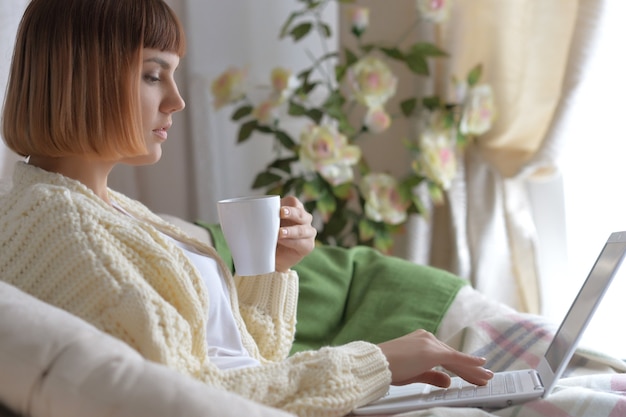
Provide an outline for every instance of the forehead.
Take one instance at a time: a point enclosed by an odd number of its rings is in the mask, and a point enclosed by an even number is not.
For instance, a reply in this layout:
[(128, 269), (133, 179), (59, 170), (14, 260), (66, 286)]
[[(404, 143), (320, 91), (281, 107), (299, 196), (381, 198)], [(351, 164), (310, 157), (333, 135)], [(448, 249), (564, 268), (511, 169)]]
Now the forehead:
[(148, 48), (144, 48), (142, 52), (143, 64), (156, 64), (164, 69), (169, 70), (175, 70), (180, 62), (180, 58), (175, 52), (161, 51), (156, 49)]

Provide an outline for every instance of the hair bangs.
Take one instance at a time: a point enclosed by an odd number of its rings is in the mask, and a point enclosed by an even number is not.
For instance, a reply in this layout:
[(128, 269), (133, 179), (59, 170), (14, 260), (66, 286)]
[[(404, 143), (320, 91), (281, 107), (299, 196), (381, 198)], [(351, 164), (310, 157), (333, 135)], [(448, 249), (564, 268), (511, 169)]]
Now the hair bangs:
[(149, 1), (151, 7), (147, 7), (145, 11), (146, 18), (143, 36), (144, 40), (144, 47), (149, 48), (176, 53), (180, 57), (184, 56), (186, 51), (186, 41), (184, 31), (178, 18), (167, 4), (161, 1)]

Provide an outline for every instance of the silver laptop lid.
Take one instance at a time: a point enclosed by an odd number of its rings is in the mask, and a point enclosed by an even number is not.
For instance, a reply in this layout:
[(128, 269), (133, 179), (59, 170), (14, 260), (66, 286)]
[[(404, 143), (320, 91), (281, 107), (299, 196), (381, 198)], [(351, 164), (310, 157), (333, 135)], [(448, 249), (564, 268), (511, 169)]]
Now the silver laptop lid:
[(540, 374), (544, 379), (543, 383), (545, 387), (544, 397), (549, 395), (567, 366), (585, 329), (618, 270), (626, 252), (626, 232), (614, 232), (610, 236), (598, 257), (590, 272), (555, 335), (545, 354), (546, 362), (550, 369), (549, 375)]

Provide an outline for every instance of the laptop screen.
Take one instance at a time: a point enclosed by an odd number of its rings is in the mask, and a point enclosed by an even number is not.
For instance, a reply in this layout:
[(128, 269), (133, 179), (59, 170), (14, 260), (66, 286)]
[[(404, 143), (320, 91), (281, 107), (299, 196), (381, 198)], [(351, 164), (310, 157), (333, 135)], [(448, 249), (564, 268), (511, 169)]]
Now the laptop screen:
[(588, 276), (555, 335), (545, 355), (547, 361), (554, 374), (560, 373), (568, 363), (581, 336), (619, 267), (626, 252), (626, 232), (614, 232), (609, 238)]

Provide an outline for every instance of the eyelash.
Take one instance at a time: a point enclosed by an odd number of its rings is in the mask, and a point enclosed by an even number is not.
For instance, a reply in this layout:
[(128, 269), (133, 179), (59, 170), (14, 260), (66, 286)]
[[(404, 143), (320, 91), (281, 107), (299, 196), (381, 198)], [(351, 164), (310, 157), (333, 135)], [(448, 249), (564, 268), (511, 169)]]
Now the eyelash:
[(159, 77), (148, 74), (147, 74), (143, 77), (146, 82), (151, 83), (156, 83), (162, 80)]

